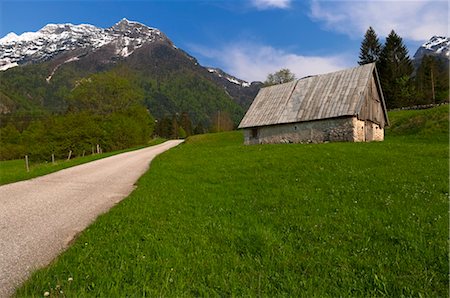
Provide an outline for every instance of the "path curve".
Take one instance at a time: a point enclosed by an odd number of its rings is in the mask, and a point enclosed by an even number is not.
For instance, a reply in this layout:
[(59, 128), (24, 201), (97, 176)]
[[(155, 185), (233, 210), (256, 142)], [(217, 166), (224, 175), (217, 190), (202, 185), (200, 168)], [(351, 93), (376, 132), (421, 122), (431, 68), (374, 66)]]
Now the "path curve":
[(172, 140), (158, 145), (109, 157), (56, 172), (48, 175), (25, 181), (0, 186), (0, 297), (7, 297), (13, 294), (16, 287), (20, 285), (33, 271), (48, 264), (65, 249), (78, 232), (83, 230), (101, 214), (107, 211), (114, 205), (130, 194), (138, 178), (148, 169), (150, 161), (157, 155), (181, 143), (181, 140)]

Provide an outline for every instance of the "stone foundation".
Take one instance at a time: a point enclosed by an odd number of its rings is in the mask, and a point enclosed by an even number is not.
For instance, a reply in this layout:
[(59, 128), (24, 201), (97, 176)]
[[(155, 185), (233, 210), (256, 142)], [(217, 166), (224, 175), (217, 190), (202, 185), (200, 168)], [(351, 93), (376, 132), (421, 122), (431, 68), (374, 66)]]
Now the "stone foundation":
[(293, 123), (287, 124), (244, 129), (244, 141), (245, 145), (254, 144), (283, 143), (312, 143), (335, 142), (352, 142), (375, 141), (382, 141), (384, 138), (384, 130), (378, 125), (369, 121), (363, 121), (359, 120), (355, 117), (349, 117), (345, 118), (337, 118), (306, 122)]
[(355, 117), (353, 118), (354, 134), (354, 141), (357, 142), (384, 141), (384, 129), (377, 124), (370, 121), (363, 121), (358, 119)]

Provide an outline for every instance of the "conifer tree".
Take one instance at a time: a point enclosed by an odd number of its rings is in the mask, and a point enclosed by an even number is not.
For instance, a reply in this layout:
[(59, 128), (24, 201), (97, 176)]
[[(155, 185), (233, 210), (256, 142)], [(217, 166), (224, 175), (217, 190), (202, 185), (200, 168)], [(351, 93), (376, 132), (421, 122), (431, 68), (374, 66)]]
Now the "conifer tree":
[(373, 28), (369, 27), (365, 34), (364, 39), (361, 45), (358, 64), (361, 65), (374, 62), (378, 62), (382, 47), (376, 34)]
[(386, 39), (385, 44), (381, 52), (379, 62), (379, 70), (382, 87), (388, 108), (392, 108), (399, 107), (408, 103), (414, 95), (412, 91), (413, 86), (410, 79), (413, 71), (413, 67), (410, 59), (408, 55), (408, 51), (401, 37), (392, 30)]

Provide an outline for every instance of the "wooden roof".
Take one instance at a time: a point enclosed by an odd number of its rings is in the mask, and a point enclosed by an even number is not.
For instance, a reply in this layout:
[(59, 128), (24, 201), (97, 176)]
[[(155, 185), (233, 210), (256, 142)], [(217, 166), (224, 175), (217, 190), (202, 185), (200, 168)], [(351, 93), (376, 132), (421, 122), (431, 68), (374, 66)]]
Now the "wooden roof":
[(308, 121), (346, 116), (354, 116), (359, 114), (361, 108), (367, 92), (366, 91), (371, 82), (370, 80), (374, 75), (378, 86), (377, 90), (380, 94), (381, 101), (386, 119), (387, 120), (386, 110), (374, 62), (372, 63), (353, 68), (326, 74), (309, 77), (283, 84), (262, 88), (259, 92), (240, 124), (238, 128), (244, 128), (298, 122)]

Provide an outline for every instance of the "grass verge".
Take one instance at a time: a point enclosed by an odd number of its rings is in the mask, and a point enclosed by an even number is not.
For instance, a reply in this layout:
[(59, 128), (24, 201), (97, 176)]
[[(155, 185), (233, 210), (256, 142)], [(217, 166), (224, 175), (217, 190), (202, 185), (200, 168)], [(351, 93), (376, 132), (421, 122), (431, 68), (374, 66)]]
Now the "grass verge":
[(67, 251), (48, 267), (38, 271), (17, 291), (16, 296), (40, 296), (47, 291), (53, 296), (83, 297), (154, 296), (270, 296), (334, 297), (339, 296), (448, 297), (448, 223), (449, 159), (447, 130), (447, 140), (440, 134), (424, 136), (419, 140), (415, 136), (388, 134), (385, 143), (333, 143), (325, 144), (244, 146), (241, 132), (194, 136), (183, 144), (157, 157), (152, 163), (151, 170), (141, 178), (135, 191), (107, 214), (100, 216)]
[(142, 146), (123, 150), (117, 151), (74, 158), (70, 160), (57, 160), (54, 165), (50, 162), (40, 162), (38, 163), (30, 162), (30, 170), (28, 173), (26, 170), (25, 160), (18, 160), (0, 161), (0, 185), (2, 185), (15, 182), (29, 179), (44, 175), (67, 168), (103, 158), (122, 153), (143, 148), (149, 146), (157, 145), (165, 141), (165, 139), (158, 138), (149, 142), (146, 146)]

